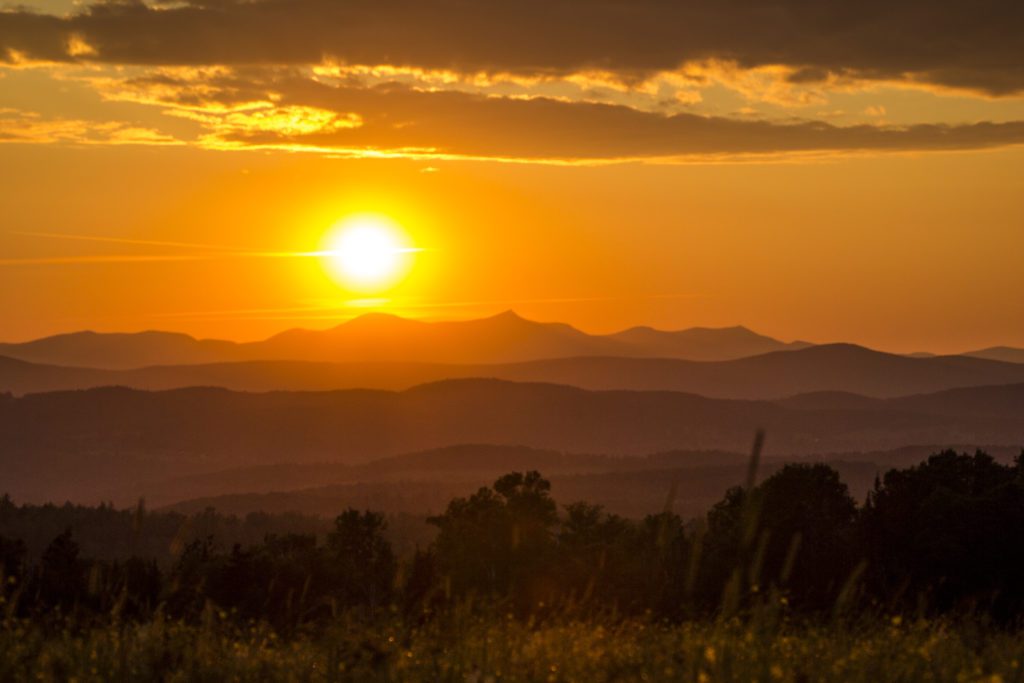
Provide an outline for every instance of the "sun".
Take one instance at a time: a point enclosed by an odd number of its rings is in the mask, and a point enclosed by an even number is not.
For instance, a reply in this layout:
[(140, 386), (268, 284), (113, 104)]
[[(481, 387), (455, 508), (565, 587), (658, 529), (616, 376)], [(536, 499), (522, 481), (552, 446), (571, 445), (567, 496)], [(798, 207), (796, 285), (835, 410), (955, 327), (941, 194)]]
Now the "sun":
[(338, 222), (325, 236), (323, 249), (320, 253), (329, 274), (340, 284), (351, 290), (367, 293), (379, 292), (394, 286), (406, 276), (412, 265), (413, 256), (418, 250), (413, 247), (406, 233), (389, 217), (373, 214), (363, 214), (346, 218)]

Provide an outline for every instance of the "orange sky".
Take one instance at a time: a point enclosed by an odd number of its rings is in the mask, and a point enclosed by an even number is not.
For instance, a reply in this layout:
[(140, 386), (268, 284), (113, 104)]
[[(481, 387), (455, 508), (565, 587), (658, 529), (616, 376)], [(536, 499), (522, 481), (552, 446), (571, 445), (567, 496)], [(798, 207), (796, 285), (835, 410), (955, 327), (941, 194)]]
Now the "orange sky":
[[(952, 352), (999, 344), (1024, 346), (1024, 147), (1024, 100), (1018, 71), (1001, 69), (1021, 56), (1013, 28), (979, 23), (972, 51), (961, 66), (915, 42), (889, 52), (847, 30), (834, 56), (794, 44), (778, 50), (757, 35), (653, 37), (650, 48), (605, 41), (600, 22), (566, 23), (572, 45), (538, 36), (502, 52), (445, 23), (434, 29), (462, 47), (449, 55), (435, 42), (397, 42), (379, 55), (355, 37), (339, 46), (303, 19), (338, 20), (336, 5), (301, 0), (294, 5), (295, 29), (277, 45), (230, 30), (182, 55), (171, 39), (182, 24), (162, 21), (179, 10), (42, 3), (34, 14), (13, 9), (0, 16), (0, 248), (0, 340), (15, 341), (76, 329), (116, 330), (169, 329), (204, 336), (253, 340), (293, 326), (324, 327), (374, 308), (427, 319), (476, 317), (512, 308), (528, 318), (566, 321), (588, 331), (607, 332), (642, 323), (663, 328), (741, 324), (786, 340), (851, 341), (889, 350)], [(226, 246), (252, 253), (314, 251), (335, 221), (366, 210), (389, 215), (421, 249), (407, 279), (368, 302), (329, 277), (318, 258), (240, 257), (216, 248)], [(819, 46), (822, 30), (795, 6), (776, 29)], [(270, 0), (225, 9), (251, 32), (272, 17)], [(662, 24), (658, 3), (631, 4), (637, 26)], [(514, 35), (517, 18), (479, 15), (477, 28), (492, 20)], [(386, 24), (394, 36), (409, 35), (397, 13)], [(743, 52), (744, 67), (715, 56)], [(956, 12), (952, 5), (932, 4), (928, 12)], [(897, 36), (904, 18), (886, 17)], [(141, 16), (152, 35), (138, 37)], [(525, 2), (522, 11), (549, 11)], [(310, 57), (307, 42), (323, 49)]]

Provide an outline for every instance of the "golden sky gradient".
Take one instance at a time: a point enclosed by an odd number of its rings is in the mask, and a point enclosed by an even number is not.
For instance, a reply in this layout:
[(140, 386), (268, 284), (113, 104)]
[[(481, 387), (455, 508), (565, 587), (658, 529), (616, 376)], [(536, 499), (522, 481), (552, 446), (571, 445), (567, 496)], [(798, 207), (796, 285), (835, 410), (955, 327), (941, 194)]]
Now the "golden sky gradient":
[[(1007, 0), (976, 13), (963, 3), (808, 3), (614, 2), (479, 3), (467, 11), (447, 2), (222, 1), (76, 4), (55, 1), (0, 11), (0, 339), (14, 341), (75, 329), (121, 330), (170, 329), (206, 336), (253, 340), (293, 326), (325, 327), (371, 309), (430, 319), (475, 317), (513, 308), (528, 318), (566, 321), (588, 331), (607, 332), (642, 323), (664, 328), (743, 324), (779, 338), (855, 342), (889, 350), (953, 352), (998, 344), (1024, 346), (1024, 54), (1021, 12)], [(344, 217), (369, 212), (390, 216), (419, 248), (407, 277), (384, 292), (349, 291), (315, 255), (327, 230)]]

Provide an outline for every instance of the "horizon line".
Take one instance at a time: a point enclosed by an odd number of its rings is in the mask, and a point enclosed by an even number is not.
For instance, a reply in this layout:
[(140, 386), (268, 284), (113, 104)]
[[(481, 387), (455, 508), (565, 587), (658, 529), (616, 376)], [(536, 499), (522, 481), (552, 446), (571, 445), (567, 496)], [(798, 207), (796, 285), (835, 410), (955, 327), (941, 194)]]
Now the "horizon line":
[[(264, 342), (282, 334), (293, 331), (326, 332), (364, 318), (379, 317), (426, 324), (469, 323), (496, 319), (505, 316), (513, 316), (527, 323), (539, 325), (564, 325), (588, 337), (603, 338), (612, 337), (632, 330), (647, 329), (660, 333), (669, 334), (701, 330), (715, 331), (742, 330), (786, 344), (806, 344), (810, 347), (838, 345), (848, 345), (897, 356), (960, 356), (996, 349), (1024, 350), (1024, 346), (996, 343), (954, 352), (935, 352), (923, 350), (905, 352), (888, 350), (858, 341), (833, 341), (817, 342), (794, 338), (788, 341), (762, 333), (742, 323), (721, 326), (699, 325), (668, 329), (639, 324), (604, 333), (587, 331), (569, 323), (557, 320), (538, 320), (522, 316), (513, 306), (488, 315), (447, 318), (416, 317), (383, 310), (368, 310), (347, 317), (334, 315), (276, 316), (269, 314), (296, 311), (326, 311), (339, 310), (335, 307), (312, 306), (295, 308), (243, 309), (237, 312), (268, 314), (259, 316), (220, 318), (227, 320), (292, 320), (331, 321), (336, 324), (326, 327), (287, 327), (268, 335), (250, 339), (199, 336), (171, 329), (150, 327), (128, 330), (104, 330), (93, 328), (76, 329), (15, 341), (0, 340), (0, 345), (14, 346), (32, 343), (54, 338), (82, 334), (133, 336), (147, 334), (161, 334), (185, 336), (197, 342), (210, 341), (244, 345)], [(501, 304), (512, 303), (549, 303), (611, 300), (612, 298), (594, 297), (526, 300), (517, 302), (452, 302), (406, 306), (403, 308), (448, 308), (489, 303)], [(163, 314), (156, 317), (186, 319), (193, 315), (199, 320), (217, 319), (209, 316), (236, 311), (210, 311)], [(647, 298), (689, 298), (691, 295), (660, 295)], [(356, 299), (345, 303), (351, 306), (366, 301), (380, 302), (385, 300)]]

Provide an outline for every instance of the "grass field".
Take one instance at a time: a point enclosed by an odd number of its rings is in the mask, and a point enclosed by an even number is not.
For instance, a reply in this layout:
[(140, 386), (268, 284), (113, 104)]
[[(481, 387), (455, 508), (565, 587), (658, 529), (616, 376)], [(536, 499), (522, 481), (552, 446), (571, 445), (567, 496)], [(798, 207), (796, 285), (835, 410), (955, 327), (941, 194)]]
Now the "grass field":
[(0, 631), (0, 680), (75, 681), (501, 681), (827, 681), (941, 681), (1003, 683), (1023, 681), (1024, 637), (967, 621), (951, 622), (876, 617), (847, 623), (813, 624), (761, 619), (664, 624), (642, 619), (593, 618), (580, 620), (547, 619), (543, 624), (496, 616), (457, 615), (420, 627), (334, 623), (316, 634), (282, 638), (260, 625), (238, 626), (226, 615), (209, 610), (201, 624), (187, 625), (158, 618), (147, 623), (45, 629), (27, 622), (7, 620)]

